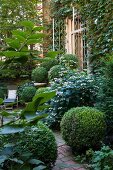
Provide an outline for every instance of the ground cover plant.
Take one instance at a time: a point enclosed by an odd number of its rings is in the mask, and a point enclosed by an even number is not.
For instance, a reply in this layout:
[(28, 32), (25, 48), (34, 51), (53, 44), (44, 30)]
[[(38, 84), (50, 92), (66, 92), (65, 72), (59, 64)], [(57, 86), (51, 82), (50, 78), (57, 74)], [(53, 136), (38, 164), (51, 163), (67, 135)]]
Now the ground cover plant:
[(97, 170), (108, 170), (106, 169), (111, 170), (113, 169), (113, 150), (108, 146), (104, 146), (106, 145), (102, 146), (100, 151), (95, 151), (92, 157), (91, 164), (91, 169), (95, 170), (99, 169)]

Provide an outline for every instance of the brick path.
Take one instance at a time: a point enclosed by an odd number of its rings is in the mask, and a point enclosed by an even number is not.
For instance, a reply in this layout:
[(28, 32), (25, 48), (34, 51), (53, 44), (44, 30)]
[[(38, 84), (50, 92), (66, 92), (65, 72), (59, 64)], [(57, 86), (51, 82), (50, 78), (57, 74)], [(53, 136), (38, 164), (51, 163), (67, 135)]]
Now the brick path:
[(72, 154), (71, 148), (65, 144), (65, 143), (60, 134), (61, 133), (55, 132), (54, 134), (57, 142), (58, 150), (58, 155), (55, 165), (52, 170), (87, 170), (82, 166), (84, 165), (81, 165), (74, 161), (74, 156)]

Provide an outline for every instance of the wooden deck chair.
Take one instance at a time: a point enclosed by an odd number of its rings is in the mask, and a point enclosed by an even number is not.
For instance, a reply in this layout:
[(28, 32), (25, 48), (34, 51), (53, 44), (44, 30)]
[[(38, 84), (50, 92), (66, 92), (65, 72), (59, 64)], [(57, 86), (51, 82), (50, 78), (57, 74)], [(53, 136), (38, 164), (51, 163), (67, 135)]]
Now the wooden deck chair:
[(6, 109), (11, 109), (9, 108), (13, 109), (13, 107), (15, 104), (18, 108), (18, 103), (17, 90), (15, 90), (9, 89), (8, 91), (8, 95), (6, 99), (4, 101), (4, 105)]

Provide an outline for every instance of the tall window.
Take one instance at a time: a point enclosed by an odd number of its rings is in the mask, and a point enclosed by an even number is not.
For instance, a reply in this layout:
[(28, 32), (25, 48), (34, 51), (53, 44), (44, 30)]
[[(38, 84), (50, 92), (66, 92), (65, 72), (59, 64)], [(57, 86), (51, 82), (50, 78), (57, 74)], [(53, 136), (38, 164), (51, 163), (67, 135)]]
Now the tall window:
[(66, 22), (66, 33), (67, 31), (66, 40), (66, 47), (67, 53), (74, 54), (76, 54), (78, 57), (81, 69), (83, 69), (85, 67), (86, 63), (87, 50), (86, 37), (86, 23), (82, 21), (82, 19), (78, 12), (73, 8), (73, 17), (72, 19), (68, 19), (67, 17)]

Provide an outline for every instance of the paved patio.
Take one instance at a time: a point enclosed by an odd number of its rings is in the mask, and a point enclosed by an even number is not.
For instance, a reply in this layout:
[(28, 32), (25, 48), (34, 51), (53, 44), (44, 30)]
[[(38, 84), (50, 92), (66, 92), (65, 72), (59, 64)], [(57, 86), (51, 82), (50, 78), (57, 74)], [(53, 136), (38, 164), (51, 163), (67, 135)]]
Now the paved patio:
[(55, 165), (52, 170), (87, 170), (82, 166), (84, 165), (81, 165), (78, 163), (74, 161), (74, 155), (73, 155), (70, 147), (66, 145), (64, 140), (62, 138), (59, 132), (55, 132), (54, 134), (57, 142), (58, 150), (58, 155)]

